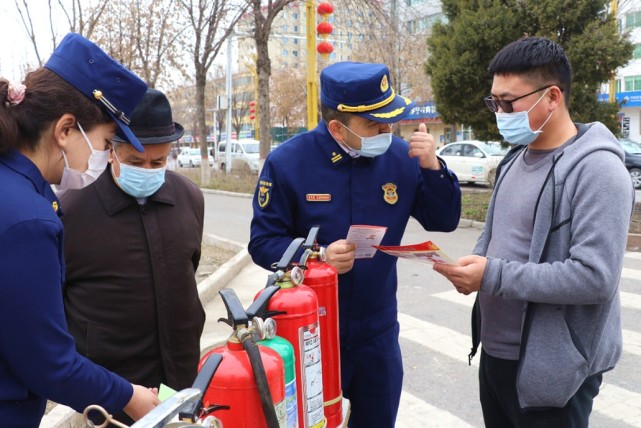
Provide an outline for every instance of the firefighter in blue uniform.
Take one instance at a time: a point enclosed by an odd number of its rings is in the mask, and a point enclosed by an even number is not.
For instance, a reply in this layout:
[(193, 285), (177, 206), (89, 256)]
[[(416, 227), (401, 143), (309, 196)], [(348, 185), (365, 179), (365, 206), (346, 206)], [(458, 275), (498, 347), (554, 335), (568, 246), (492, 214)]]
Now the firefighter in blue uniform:
[(427, 231), (452, 231), (457, 227), (460, 215), (460, 190), (456, 177), (436, 155), (434, 142), (422, 123), (407, 142), (391, 134), (392, 125), (410, 112), (415, 103), (393, 92), (388, 68), (381, 64), (343, 62), (328, 66), (321, 74), (321, 108), (322, 120), (314, 130), (295, 136), (281, 145), (268, 156), (258, 181), (254, 199), (249, 250), (254, 262), (267, 269), (282, 256), (294, 237), (305, 237), (312, 226), (321, 225), (317, 241), (326, 248), (327, 259), (339, 272), (339, 291), (342, 389), (351, 404), (350, 427), (394, 427), (402, 386), (403, 369), (398, 339), (396, 258), (379, 252), (373, 258), (354, 261), (354, 246), (344, 241), (349, 228), (353, 224), (384, 226), (388, 228), (381, 245), (399, 245), (410, 216), (418, 220)]
[(70, 33), (60, 43), (45, 66), (27, 74), (24, 84), (0, 79), (0, 428), (38, 428), (48, 399), (67, 405), (81, 413), (88, 405), (99, 404), (110, 412), (124, 410), (136, 420), (159, 403), (156, 394), (144, 387), (132, 384), (77, 354), (73, 338), (67, 331), (62, 298), (62, 287), (65, 277), (65, 264), (63, 250), (64, 235), (59, 202), (49, 184), (57, 184), (59, 190), (79, 188), (87, 185), (106, 169), (109, 153), (106, 146), (118, 127), (139, 150), (143, 149), (128, 127), (128, 117), (145, 93), (147, 85), (135, 75), (108, 56), (97, 46), (78, 34)]

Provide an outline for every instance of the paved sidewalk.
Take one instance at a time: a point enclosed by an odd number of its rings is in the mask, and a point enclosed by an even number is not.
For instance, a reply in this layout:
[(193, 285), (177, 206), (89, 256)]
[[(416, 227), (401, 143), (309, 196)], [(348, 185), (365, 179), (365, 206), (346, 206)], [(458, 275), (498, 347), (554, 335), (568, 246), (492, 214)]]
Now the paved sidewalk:
[[(238, 274), (225, 284), (220, 284), (219, 290), (224, 287), (234, 290), (245, 308), (249, 306), (258, 292), (265, 287), (267, 277), (271, 272), (264, 269), (254, 264), (247, 254), (247, 258), (239, 257), (237, 261), (233, 261), (238, 269)], [(217, 291), (216, 294), (207, 300), (203, 300), (203, 304), (206, 314), (206, 321), (203, 333), (201, 337), (201, 350), (203, 354), (213, 348), (221, 345), (225, 343), (232, 331), (231, 327), (223, 322), (217, 322), (218, 318), (227, 318), (227, 311), (223, 302)], [(246, 253), (244, 248), (239, 254)]]

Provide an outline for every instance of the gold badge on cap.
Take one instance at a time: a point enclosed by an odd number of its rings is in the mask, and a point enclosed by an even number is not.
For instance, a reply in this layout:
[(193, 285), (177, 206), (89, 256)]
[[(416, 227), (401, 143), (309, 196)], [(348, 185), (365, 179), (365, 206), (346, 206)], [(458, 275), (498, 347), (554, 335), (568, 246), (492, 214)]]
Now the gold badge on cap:
[(388, 80), (387, 75), (384, 75), (381, 81), (380, 86), (381, 91), (384, 93), (389, 89), (389, 84)]
[(259, 179), (259, 190), (257, 194), (257, 202), (260, 208), (265, 208), (269, 204), (270, 200), (272, 186), (272, 182), (263, 178)]
[(386, 184), (382, 186), (382, 188), (384, 192), (384, 201), (391, 205), (397, 204), (398, 200), (397, 187), (395, 184), (391, 183), (386, 183)]

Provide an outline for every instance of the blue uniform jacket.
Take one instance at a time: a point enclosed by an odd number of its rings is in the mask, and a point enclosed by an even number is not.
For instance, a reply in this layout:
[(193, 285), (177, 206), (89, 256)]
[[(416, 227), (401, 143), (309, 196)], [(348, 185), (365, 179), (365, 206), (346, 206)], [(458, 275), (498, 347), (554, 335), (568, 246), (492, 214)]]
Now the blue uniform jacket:
[[(318, 243), (324, 246), (346, 237), (349, 227), (356, 224), (386, 226), (387, 231), (381, 245), (399, 245), (410, 216), (416, 218), (427, 231), (452, 231), (457, 227), (460, 216), (461, 195), (456, 176), (445, 167), (438, 171), (420, 169), (417, 159), (408, 158), (408, 142), (395, 137), (389, 150), (383, 155), (373, 158), (351, 158), (330, 135), (325, 124), (322, 120), (314, 130), (295, 136), (274, 150), (267, 158), (259, 179), (253, 203), (254, 216), (251, 225), (251, 236), (249, 250), (254, 262), (267, 269), (280, 259), (293, 238), (306, 236), (313, 225), (320, 225)], [(372, 259), (357, 259), (351, 271), (339, 276), (340, 325), (341, 343), (346, 348), (365, 342), (396, 324), (397, 314), (396, 292), (397, 288), (396, 258), (378, 251)]]
[(128, 382), (77, 354), (73, 338), (68, 334), (63, 309), (61, 288), (64, 280), (63, 227), (59, 217), (58, 202), (49, 185), (35, 165), (18, 151), (14, 150), (0, 157), (0, 421), (0, 427), (37, 427), (43, 415), (47, 398), (69, 406), (81, 413), (88, 404), (100, 404), (111, 412), (122, 409), (131, 398), (134, 391)]

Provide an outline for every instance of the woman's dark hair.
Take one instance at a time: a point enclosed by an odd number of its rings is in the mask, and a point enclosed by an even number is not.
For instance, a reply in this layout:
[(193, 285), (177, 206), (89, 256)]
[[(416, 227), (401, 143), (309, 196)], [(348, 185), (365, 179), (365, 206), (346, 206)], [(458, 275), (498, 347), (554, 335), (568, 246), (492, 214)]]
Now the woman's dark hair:
[(49, 131), (50, 126), (66, 113), (73, 114), (86, 131), (93, 129), (96, 125), (113, 121), (99, 106), (52, 71), (45, 68), (41, 68), (27, 74), (24, 83), (26, 87), (24, 100), (18, 104), (12, 105), (7, 101), (9, 81), (0, 77), (0, 153), (5, 153), (13, 148), (24, 149), (32, 153), (37, 147), (38, 143), (45, 133)]

